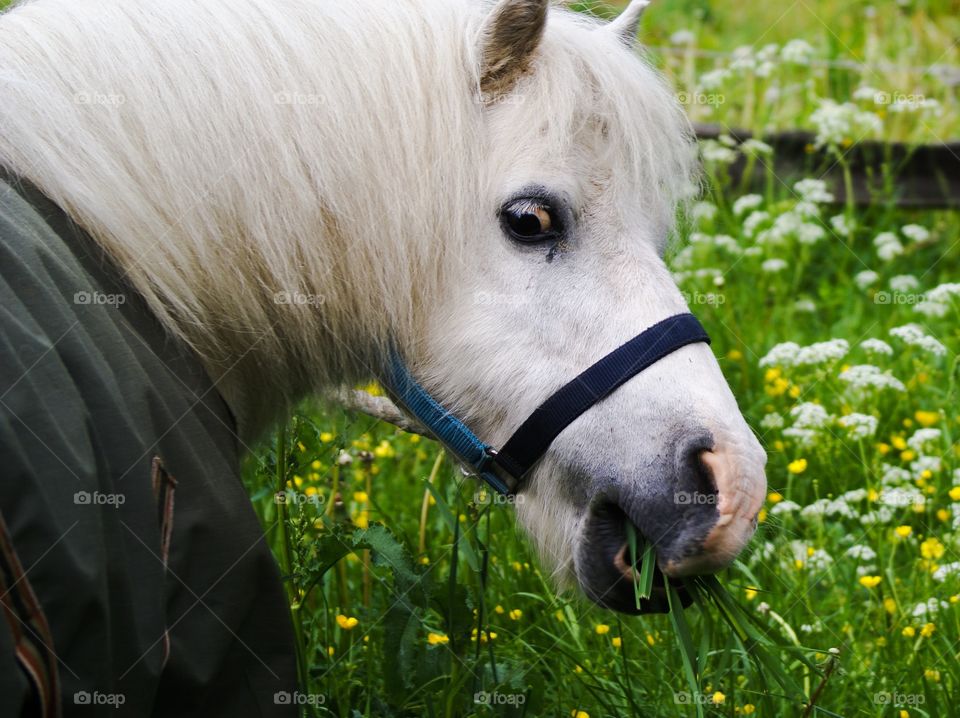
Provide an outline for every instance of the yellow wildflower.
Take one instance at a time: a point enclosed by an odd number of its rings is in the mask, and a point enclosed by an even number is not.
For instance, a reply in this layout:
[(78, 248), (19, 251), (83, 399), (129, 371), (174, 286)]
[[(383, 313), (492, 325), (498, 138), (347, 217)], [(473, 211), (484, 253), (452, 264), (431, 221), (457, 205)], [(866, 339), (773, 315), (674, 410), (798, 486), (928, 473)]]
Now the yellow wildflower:
[(373, 451), (374, 455), (380, 458), (390, 458), (395, 456), (396, 452), (390, 443), (386, 440), (382, 440)]
[(859, 583), (866, 588), (870, 589), (874, 588), (881, 583), (883, 577), (876, 575), (864, 575), (859, 578)]
[(727, 356), (730, 360), (735, 361), (740, 361), (743, 357), (743, 353), (736, 349), (729, 351)]
[(790, 386), (790, 382), (782, 377), (776, 379), (773, 383), (765, 388), (766, 393), (771, 396), (781, 396), (787, 391)]
[(926, 637), (932, 636), (936, 629), (935, 624), (931, 623), (926, 623), (921, 629), (921, 636)]
[(427, 640), (429, 645), (440, 645), (449, 643), (449, 638), (447, 635), (438, 633), (431, 632), (428, 633)]
[(778, 503), (783, 500), (783, 496), (777, 492), (770, 492), (767, 498), (770, 503)]
[(756, 597), (757, 593), (757, 589), (753, 587), (746, 587), (745, 594), (746, 600), (751, 601)]
[(915, 636), (916, 632), (915, 628), (911, 626), (907, 626), (901, 632), (903, 637), (911, 638)]
[(901, 451), (907, 448), (907, 445), (905, 440), (902, 436), (896, 435), (891, 438), (891, 443), (893, 447), (899, 451)]
[(500, 614), (502, 615), (505, 611), (505, 609), (499, 604), (495, 606), (494, 611), (495, 613)]
[(364, 529), (368, 528), (369, 524), (369, 513), (366, 511), (360, 511), (354, 519), (354, 524), (359, 528)]
[(941, 508), (936, 512), (936, 516), (939, 521), (944, 522), (948, 521), (950, 519), (951, 515), (949, 511), (945, 509)]
[(340, 628), (347, 631), (351, 630), (358, 625), (358, 619), (351, 616), (349, 617), (343, 614), (336, 615), (336, 621)]
[(881, 442), (876, 445), (877, 451), (882, 455), (886, 455), (890, 450), (890, 445), (886, 443)]
[(585, 711), (575, 709), (571, 711), (571, 718), (590, 718), (589, 714)]
[(941, 677), (939, 670), (928, 668), (924, 670), (924, 676), (925, 678), (934, 682), (939, 682)]
[(622, 638), (618, 636), (619, 637), (616, 637), (612, 638), (612, 644), (614, 648), (618, 648), (619, 649), (622, 645)]
[(787, 467), (788, 471), (792, 474), (801, 474), (807, 469), (808, 463), (806, 459), (802, 458), (796, 460), (789, 463)]
[(595, 630), (598, 635), (604, 635), (608, 633), (610, 629), (610, 626), (605, 624), (599, 624), (595, 626)]
[(321, 442), (326, 443), (330, 443), (335, 438), (335, 434), (328, 432), (320, 432), (320, 438)]
[(364, 491), (357, 491), (353, 493), (353, 500), (358, 503), (366, 503), (368, 500), (368, 494)]
[(883, 604), (884, 608), (888, 613), (892, 614), (896, 612), (897, 608), (896, 601), (892, 598), (889, 597), (884, 599)]
[(746, 715), (752, 715), (755, 711), (755, 706), (749, 703), (742, 706), (742, 713)]
[(512, 609), (508, 615), (510, 619), (516, 621), (521, 618), (523, 614), (522, 610), (518, 609)]
[(948, 493), (949, 496), (952, 501), (960, 501), (960, 486), (953, 486)]
[(945, 547), (936, 537), (931, 537), (920, 543), (920, 552), (924, 559), (938, 559), (942, 557), (945, 552)]
[(934, 411), (928, 411), (918, 410), (912, 417), (918, 421), (916, 422), (922, 426), (932, 426), (940, 420), (940, 414)]
[(912, 527), (905, 525), (901, 525), (893, 529), (896, 535), (901, 538), (906, 538), (910, 536), (912, 532)]
[(722, 704), (726, 701), (726, 696), (721, 691), (717, 691), (712, 694), (711, 701), (715, 704)]
[(911, 449), (908, 449), (901, 452), (900, 457), (903, 462), (913, 461), (917, 456), (916, 452)]

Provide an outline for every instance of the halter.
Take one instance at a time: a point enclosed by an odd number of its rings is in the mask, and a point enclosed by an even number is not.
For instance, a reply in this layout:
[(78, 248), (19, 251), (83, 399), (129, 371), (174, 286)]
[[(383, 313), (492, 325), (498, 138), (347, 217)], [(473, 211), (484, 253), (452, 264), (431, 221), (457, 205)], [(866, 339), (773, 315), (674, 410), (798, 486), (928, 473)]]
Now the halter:
[[(711, 343), (708, 334), (693, 314), (683, 313), (665, 319), (655, 324), (598, 361), (554, 393), (531, 413), (499, 451), (483, 442), (461, 421), (441, 405), (415, 380), (397, 352), (392, 353), (386, 387), (400, 404), (422, 424), (463, 463), (500, 494), (509, 496), (520, 490), (524, 477), (547, 450), (555, 438), (572, 422), (595, 404), (616, 390), (632, 377), (673, 352), (692, 343)], [(495, 466), (516, 480), (515, 487), (512, 491), (495, 471)]]

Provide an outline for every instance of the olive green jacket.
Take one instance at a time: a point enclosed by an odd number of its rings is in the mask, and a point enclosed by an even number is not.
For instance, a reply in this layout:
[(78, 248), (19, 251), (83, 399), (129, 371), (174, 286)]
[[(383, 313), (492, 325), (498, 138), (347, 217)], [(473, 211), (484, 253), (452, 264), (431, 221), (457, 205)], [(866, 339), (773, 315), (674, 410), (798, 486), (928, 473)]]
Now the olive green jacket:
[(70, 223), (62, 211), (30, 186), (0, 180), (0, 716), (106, 715), (111, 716), (294, 716), (295, 662), (289, 615), (277, 568), (239, 477), (239, 453), (233, 416), (194, 355), (167, 334), (89, 237)]

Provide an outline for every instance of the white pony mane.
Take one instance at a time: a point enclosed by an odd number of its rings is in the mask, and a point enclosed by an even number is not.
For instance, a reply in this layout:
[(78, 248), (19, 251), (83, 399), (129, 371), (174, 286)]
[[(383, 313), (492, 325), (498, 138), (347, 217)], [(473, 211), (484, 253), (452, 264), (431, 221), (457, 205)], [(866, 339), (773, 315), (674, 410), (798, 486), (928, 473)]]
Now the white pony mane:
[[(479, 101), (476, 37), (489, 5), (469, 0), (359, 0), (347, 3), (306, 0), (164, 0), (32, 0), (0, 16), (0, 163), (38, 184), (105, 248), (166, 327), (197, 349), (250, 434), (310, 390), (374, 375), (390, 341), (416, 348), (424, 306), (441, 300), (459, 261), (483, 261), (471, 230), (496, 217), (498, 188), (492, 171), (525, 149), (484, 133), (484, 107)], [(659, 76), (612, 32), (602, 32), (597, 21), (555, 7), (531, 71), (516, 88), (529, 122), (543, 124), (543, 141), (562, 155), (588, 127), (601, 127), (609, 141), (601, 162), (624, 187), (644, 188), (643, 210), (662, 236), (669, 231), (676, 203), (689, 189), (693, 163), (687, 121)], [(277, 304), (278, 291), (303, 296), (304, 304)]]

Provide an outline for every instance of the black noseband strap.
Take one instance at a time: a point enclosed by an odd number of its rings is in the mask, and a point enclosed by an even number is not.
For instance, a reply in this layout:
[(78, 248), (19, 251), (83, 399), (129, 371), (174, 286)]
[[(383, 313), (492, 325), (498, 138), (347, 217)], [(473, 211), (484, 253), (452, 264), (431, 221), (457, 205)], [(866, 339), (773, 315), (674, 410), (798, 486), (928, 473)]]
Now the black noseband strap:
[(530, 415), (495, 456), (495, 462), (516, 479), (521, 479), (547, 450), (555, 438), (571, 423), (595, 404), (616, 390), (631, 378), (674, 351), (691, 343), (710, 342), (708, 334), (693, 314), (681, 314), (660, 321), (598, 361), (553, 394)]
[(693, 314), (683, 313), (660, 321), (598, 361), (552, 395), (532, 413), (499, 451), (482, 441), (461, 421), (434, 399), (414, 378), (398, 354), (394, 353), (384, 383), (395, 399), (479, 476), (500, 493), (509, 494), (511, 490), (494, 469), (496, 467), (515, 479), (514, 492), (518, 491), (525, 476), (546, 451), (555, 438), (571, 423), (595, 404), (616, 390), (632, 377), (673, 352), (689, 344), (710, 341), (708, 334)]

